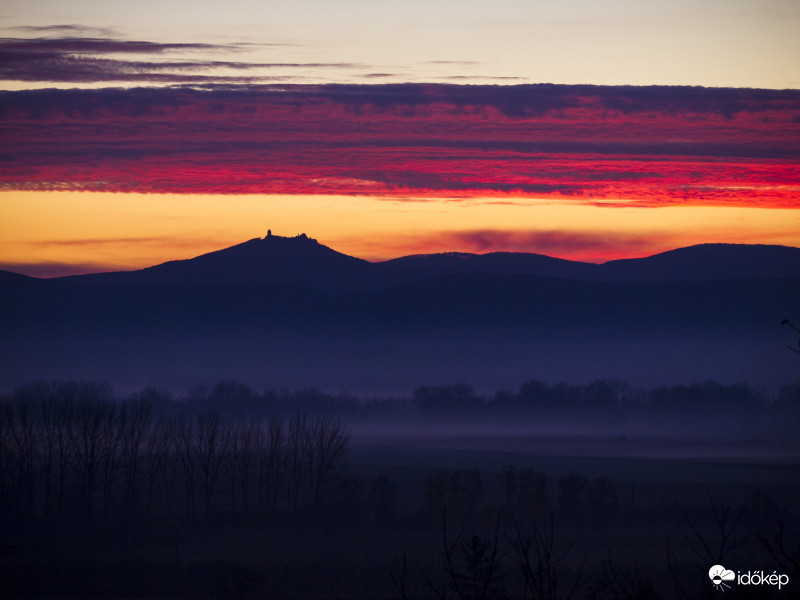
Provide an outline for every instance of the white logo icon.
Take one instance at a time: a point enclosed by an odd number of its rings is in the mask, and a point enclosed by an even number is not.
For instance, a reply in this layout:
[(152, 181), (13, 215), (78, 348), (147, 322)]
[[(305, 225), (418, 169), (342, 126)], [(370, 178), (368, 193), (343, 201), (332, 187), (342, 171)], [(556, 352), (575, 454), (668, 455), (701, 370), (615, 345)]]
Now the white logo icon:
[(735, 580), (735, 575), (733, 571), (725, 569), (722, 565), (713, 565), (709, 571), (709, 576), (715, 588), (723, 591), (727, 588), (732, 587), (727, 582)]

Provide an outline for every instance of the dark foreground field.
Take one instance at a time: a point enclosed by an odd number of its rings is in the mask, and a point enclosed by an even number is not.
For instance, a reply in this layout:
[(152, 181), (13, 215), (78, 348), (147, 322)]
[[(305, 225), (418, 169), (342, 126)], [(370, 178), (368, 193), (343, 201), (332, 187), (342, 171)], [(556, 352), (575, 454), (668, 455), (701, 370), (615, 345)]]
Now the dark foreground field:
[(724, 598), (797, 598), (800, 500), (800, 453), (795, 443), (765, 439), (711, 443), (701, 436), (559, 435), (440, 435), (431, 432), (373, 436), (357, 431), (350, 440), (349, 463), (338, 473), (326, 506), (300, 505), (289, 510), (281, 496), (275, 510), (263, 512), (225, 471), (225, 462), (219, 462), (219, 477), (210, 505), (189, 510), (177, 475), (174, 490), (146, 508), (141, 494), (130, 509), (105, 510), (99, 495), (92, 514), (56, 510), (56, 499), (46, 511), (39, 503), (27, 517), (23, 505), (12, 520), (6, 511), (0, 531), (0, 593), (3, 597), (256, 598), (710, 598), (718, 596), (707, 570), (718, 563), (736, 572), (760, 571), (788, 575), (788, 585), (731, 585)]

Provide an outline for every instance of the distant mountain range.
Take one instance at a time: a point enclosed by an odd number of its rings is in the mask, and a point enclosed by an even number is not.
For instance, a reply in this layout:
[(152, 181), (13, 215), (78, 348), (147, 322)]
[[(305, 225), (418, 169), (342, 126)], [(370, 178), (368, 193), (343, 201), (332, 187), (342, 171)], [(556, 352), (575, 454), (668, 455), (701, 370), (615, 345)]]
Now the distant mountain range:
[(608, 339), (665, 336), (672, 338), (703, 335), (733, 336), (768, 329), (800, 309), (800, 249), (778, 246), (709, 244), (684, 248), (648, 257), (595, 264), (563, 260), (536, 254), (514, 253), (416, 255), (375, 263), (341, 254), (304, 235), (290, 238), (272, 235), (185, 260), (173, 261), (136, 271), (74, 276), (46, 280), (0, 272), (0, 332), (6, 339), (83, 337), (101, 339), (171, 336), (181, 339), (208, 336), (291, 340), (429, 340), (461, 343), (475, 338), (511, 341), (589, 337)]
[(273, 235), (252, 240), (190, 259), (171, 261), (141, 270), (74, 276), (62, 279), (124, 283), (216, 284), (221, 283), (264, 283), (307, 287), (329, 292), (342, 293), (381, 289), (445, 275), (467, 274), (526, 275), (593, 282), (638, 284), (686, 281), (715, 281), (728, 279), (781, 278), (800, 276), (800, 248), (764, 245), (724, 244), (705, 244), (669, 251), (645, 258), (618, 260), (597, 264), (565, 260), (532, 253), (497, 252), (484, 254), (450, 253), (415, 255), (374, 263), (340, 253), (303, 234), (292, 238)]
[(405, 270), (431, 276), (454, 273), (493, 273), (530, 275), (595, 282), (636, 284), (733, 279), (782, 278), (800, 275), (800, 248), (780, 246), (728, 244), (705, 244), (669, 251), (645, 258), (616, 260), (600, 264), (571, 261), (531, 253), (502, 253), (472, 254), (452, 253), (412, 256), (395, 259), (381, 264), (390, 269)]

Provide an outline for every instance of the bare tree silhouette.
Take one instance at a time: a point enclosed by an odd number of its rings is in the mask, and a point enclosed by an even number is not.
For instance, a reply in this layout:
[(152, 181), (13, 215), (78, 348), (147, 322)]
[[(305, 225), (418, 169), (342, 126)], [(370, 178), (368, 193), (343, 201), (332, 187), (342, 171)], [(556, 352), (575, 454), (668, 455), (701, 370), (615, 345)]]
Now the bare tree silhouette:
[(192, 516), (196, 514), (195, 497), (195, 462), (193, 454), (196, 435), (194, 419), (182, 417), (173, 422), (171, 429), (173, 448), (182, 468), (186, 514)]
[(572, 572), (568, 581), (565, 576), (569, 571), (565, 558), (572, 552), (574, 545), (570, 544), (566, 549), (560, 550), (557, 545), (555, 522), (552, 514), (547, 528), (535, 527), (531, 534), (523, 534), (515, 518), (515, 534), (513, 545), (516, 560), (522, 575), (524, 583), (525, 598), (529, 592), (532, 597), (541, 600), (568, 600), (575, 597), (585, 582), (584, 572), (585, 557), (579, 567)]
[[(694, 555), (694, 561), (680, 564), (672, 549), (671, 539), (667, 537), (667, 563), (677, 598), (697, 598), (697, 589), (687, 589), (685, 578), (680, 576), (689, 568), (705, 575), (710, 565), (727, 564), (733, 552), (748, 539), (741, 534), (741, 510), (737, 515), (732, 515), (732, 503), (728, 502), (723, 507), (714, 502), (709, 492), (709, 509), (711, 518), (706, 520), (707, 527), (705, 528), (695, 522), (691, 517), (685, 507), (680, 508), (685, 527), (679, 527), (679, 532)], [(710, 596), (713, 589), (709, 585), (704, 592)]]
[(123, 472), (125, 495), (126, 510), (133, 511), (138, 504), (136, 496), (140, 462), (150, 429), (152, 405), (146, 398), (138, 398), (123, 405), (125, 417), (124, 424), (122, 429), (121, 454), (123, 462)]
[(93, 514), (95, 492), (97, 487), (98, 479), (102, 474), (104, 454), (108, 449), (108, 436), (113, 434), (114, 411), (111, 401), (111, 388), (107, 384), (103, 385), (90, 386), (83, 390), (84, 396), (77, 404), (69, 435), (75, 456), (75, 465), (79, 476), (84, 497), (84, 510), (87, 515)]
[(252, 480), (258, 461), (258, 448), (263, 446), (264, 428), (260, 422), (252, 420), (248, 422), (237, 421), (228, 425), (227, 429), (228, 441), (227, 463), (231, 489), (231, 508), (235, 510), (235, 493), (238, 486), (241, 495), (242, 510), (247, 511), (250, 503)]
[(268, 426), (266, 439), (261, 438), (259, 445), (259, 488), (265, 490), (265, 503), (273, 514), (277, 509), (278, 499), (286, 477), (288, 460), (288, 453), (286, 441), (286, 431), (282, 423), (273, 417)]
[(299, 507), (301, 489), (308, 473), (310, 458), (310, 437), (308, 433), (308, 425), (306, 415), (298, 413), (289, 422), (286, 442), (287, 460), (287, 509), (295, 510)]
[(12, 427), (13, 411), (11, 402), (7, 401), (0, 401), (0, 512), (7, 513), (10, 508), (9, 504), (12, 496), (12, 463), (15, 453), (12, 447)]
[[(783, 319), (781, 323), (783, 326), (787, 326), (794, 331), (800, 334), (800, 329), (794, 325), (787, 319)], [(800, 340), (798, 340), (797, 348), (791, 345), (786, 346), (792, 351), (800, 354)]]
[(120, 407), (117, 403), (109, 403), (105, 417), (101, 422), (102, 439), (104, 446), (101, 452), (103, 504), (103, 511), (107, 514), (112, 510), (113, 495), (115, 482), (122, 463), (122, 440), (128, 416), (124, 406)]
[(762, 546), (766, 551), (775, 561), (784, 573), (788, 574), (792, 579), (796, 579), (800, 577), (800, 536), (795, 536), (794, 540), (787, 539), (786, 526), (784, 522), (779, 522), (777, 526), (777, 530), (771, 537), (758, 533), (757, 536)]
[(340, 423), (330, 421), (324, 417), (315, 421), (307, 433), (310, 437), (311, 448), (309, 464), (313, 499), (315, 507), (320, 507), (329, 489), (330, 484), (336, 473), (345, 463), (349, 448), (349, 438), (345, 429)]
[(713, 536), (704, 535), (702, 530), (689, 516), (686, 510), (682, 511), (688, 531), (681, 529), (681, 533), (692, 549), (700, 563), (706, 565), (723, 564), (733, 550), (744, 543), (746, 539), (741, 537), (739, 525), (741, 521), (741, 515), (731, 516), (732, 505), (729, 501), (724, 507), (719, 506), (709, 498), (714, 528)]
[(16, 459), (16, 483), (18, 504), (17, 508), (24, 511), (29, 517), (33, 515), (34, 503), (34, 482), (37, 447), (37, 429), (35, 425), (32, 405), (23, 397), (18, 396), (11, 412), (10, 428), (11, 438), (16, 451), (13, 455)]
[(198, 466), (202, 483), (205, 515), (211, 514), (212, 500), (221, 463), (225, 453), (228, 441), (224, 433), (219, 414), (214, 411), (204, 414), (198, 414), (196, 418), (196, 436), (192, 455)]
[(448, 590), (459, 600), (500, 600), (508, 598), (505, 591), (505, 572), (501, 564), (498, 544), (500, 515), (498, 515), (492, 539), (474, 534), (468, 541), (463, 541), (463, 530), (451, 543), (448, 539), (447, 526), (447, 510), (442, 512), (442, 549), (440, 553), (446, 580), (443, 585), (437, 585), (429, 575), (423, 572), (423, 576), (431, 592), (438, 598), (443, 600), (448, 597)]
[(164, 490), (165, 500), (168, 510), (169, 504), (169, 493), (172, 487), (171, 483), (174, 479), (174, 464), (177, 459), (175, 451), (169, 451), (174, 438), (173, 423), (162, 417), (156, 421), (148, 423), (148, 429), (143, 446), (143, 457), (147, 483), (147, 512), (152, 514), (154, 505), (154, 496), (157, 482), (161, 479), (164, 483)]
[(618, 567), (610, 556), (606, 559), (602, 560), (601, 565), (602, 574), (600, 582), (592, 589), (588, 596), (592, 600), (660, 600), (664, 597), (658, 592), (658, 588), (642, 569)]

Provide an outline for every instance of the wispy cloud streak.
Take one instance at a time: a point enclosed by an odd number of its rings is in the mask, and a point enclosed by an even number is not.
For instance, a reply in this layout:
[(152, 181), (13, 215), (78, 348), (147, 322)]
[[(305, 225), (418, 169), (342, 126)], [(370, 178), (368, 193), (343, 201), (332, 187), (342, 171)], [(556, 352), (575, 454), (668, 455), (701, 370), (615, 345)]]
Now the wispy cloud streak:
[(373, 248), (362, 240), (345, 240), (359, 246), (363, 254), (388, 255), (393, 257), (423, 253), (447, 252), (455, 248), (463, 252), (482, 254), (492, 252), (527, 252), (591, 262), (599, 262), (636, 255), (646, 248), (654, 252), (685, 245), (687, 241), (678, 234), (654, 229), (636, 232), (620, 230), (608, 231), (584, 231), (557, 229), (527, 230), (472, 229), (460, 231), (439, 230), (425, 234), (417, 232), (412, 235), (404, 236), (401, 231), (389, 241)]
[(51, 262), (38, 262), (34, 263), (18, 262), (9, 262), (0, 262), (0, 270), (27, 275), (33, 277), (47, 278), (113, 271), (119, 270), (120, 266), (115, 264), (96, 262), (77, 262), (73, 263)]
[[(34, 82), (64, 82), (84, 84), (102, 82), (158, 83), (162, 84), (245, 83), (268, 80), (259, 71), (279, 68), (306, 69), (352, 68), (361, 66), (349, 63), (255, 62), (164, 58), (160, 60), (139, 60), (136, 55), (167, 57), (177, 54), (196, 53), (210, 54), (240, 50), (244, 46), (197, 43), (159, 43), (144, 41), (124, 40), (108, 37), (42, 37), (38, 38), (0, 38), (0, 80)], [(246, 75), (236, 76), (211, 72), (225, 69), (250, 72)], [(70, 31), (73, 26), (63, 26)]]

